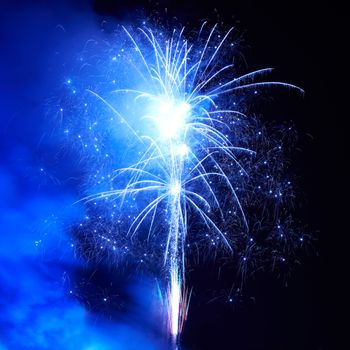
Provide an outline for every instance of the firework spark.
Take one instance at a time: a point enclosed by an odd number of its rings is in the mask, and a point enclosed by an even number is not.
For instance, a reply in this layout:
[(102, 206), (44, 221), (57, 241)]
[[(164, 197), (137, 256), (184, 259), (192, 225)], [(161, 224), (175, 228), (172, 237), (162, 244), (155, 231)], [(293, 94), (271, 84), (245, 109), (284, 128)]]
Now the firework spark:
[[(159, 235), (159, 231), (166, 231), (165, 240), (161, 245), (167, 297), (168, 329), (175, 345), (187, 315), (189, 296), (185, 281), (185, 249), (191, 230), (189, 223), (198, 222), (204, 229), (211, 242), (229, 251), (233, 251), (232, 239), (226, 229), (228, 218), (233, 216), (246, 237), (252, 240), (252, 231), (244, 206), (244, 181), (248, 182), (253, 170), (244, 166), (257, 156), (257, 150), (249, 146), (241, 136), (242, 130), (238, 123), (246, 117), (236, 106), (237, 95), (270, 86), (280, 86), (301, 91), (297, 86), (276, 81), (259, 81), (260, 77), (271, 72), (271, 68), (260, 69), (240, 76), (235, 76), (234, 64), (228, 62), (221, 53), (229, 40), (232, 29), (221, 35), (216, 26), (206, 30), (205, 22), (198, 34), (197, 42), (189, 42), (184, 36), (185, 29), (175, 30), (168, 36), (161, 32), (145, 28), (134, 30), (122, 28), (129, 41), (128, 48), (130, 52), (127, 70), (132, 70), (136, 79), (130, 79), (130, 85), (113, 90), (113, 94), (128, 96), (133, 111), (139, 110), (137, 122), (130, 122), (128, 116), (102, 94), (90, 88), (88, 92), (101, 101), (115, 116), (138, 145), (138, 159), (131, 165), (115, 170), (109, 181), (115, 184), (111, 189), (95, 193), (82, 199), (87, 203), (103, 199), (107, 201), (120, 201), (120, 205), (133, 198), (140, 208), (133, 218), (128, 228), (128, 236), (132, 238), (147, 227), (147, 239)], [(138, 126), (141, 122), (147, 125), (142, 132)], [(227, 213), (227, 202), (232, 210)]]

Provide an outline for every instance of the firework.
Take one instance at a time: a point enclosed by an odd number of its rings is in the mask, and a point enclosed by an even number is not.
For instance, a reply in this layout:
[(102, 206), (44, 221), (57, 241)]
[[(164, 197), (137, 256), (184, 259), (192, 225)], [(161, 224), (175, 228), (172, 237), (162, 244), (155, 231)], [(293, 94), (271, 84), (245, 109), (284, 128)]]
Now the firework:
[[(231, 45), (230, 39), (231, 29), (222, 35), (215, 26), (209, 29), (203, 23), (196, 40), (188, 41), (184, 36), (185, 29), (175, 30), (169, 35), (145, 27), (134, 30), (123, 28), (123, 32), (129, 43), (126, 47), (124, 71), (132, 72), (125, 85), (111, 90), (119, 100), (124, 96), (130, 107), (128, 112), (121, 106), (108, 99), (99, 91), (88, 89), (89, 93), (111, 111), (123, 128), (123, 132), (129, 134), (136, 146), (138, 159), (128, 166), (115, 170), (109, 181), (114, 184), (110, 189), (96, 192), (82, 199), (87, 203), (103, 200), (123, 205), (130, 200), (134, 200), (138, 211), (131, 217), (126, 236), (133, 238), (147, 229), (147, 241), (154, 236), (161, 242), (162, 256), (162, 269), (166, 287), (166, 305), (168, 317), (168, 329), (175, 345), (187, 315), (189, 295), (185, 280), (186, 258), (186, 247), (192, 232), (189, 222), (199, 224), (211, 244), (229, 252), (237, 249), (232, 238), (236, 232), (228, 232), (226, 223), (236, 221), (232, 228), (252, 242), (252, 229), (243, 204), (250, 200), (257, 201), (249, 196), (259, 188), (254, 182), (254, 189), (249, 181), (257, 170), (250, 166), (260, 150), (249, 146), (249, 138), (241, 125), (248, 117), (237, 107), (242, 95), (270, 86), (280, 86), (301, 91), (297, 86), (276, 81), (264, 81), (258, 80), (273, 69), (265, 68), (235, 77), (235, 67), (223, 48)], [(281, 197), (281, 190), (270, 190), (272, 195)], [(101, 238), (110, 241), (107, 234)]]

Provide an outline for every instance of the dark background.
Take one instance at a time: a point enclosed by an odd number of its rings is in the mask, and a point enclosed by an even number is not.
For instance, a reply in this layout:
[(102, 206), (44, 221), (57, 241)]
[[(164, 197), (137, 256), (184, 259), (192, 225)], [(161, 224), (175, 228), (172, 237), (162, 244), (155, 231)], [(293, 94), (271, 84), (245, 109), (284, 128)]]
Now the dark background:
[[(345, 161), (345, 124), (347, 116), (340, 104), (346, 100), (346, 85), (342, 83), (345, 69), (346, 31), (346, 14), (335, 2), (277, 1), (161, 1), (157, 2), (97, 0), (89, 1), (10, 1), (1, 4), (1, 75), (0, 87), (2, 108), (1, 153), (1, 167), (13, 167), (13, 159), (8, 159), (13, 143), (27, 136), (28, 130), (40, 120), (38, 109), (41, 99), (47, 98), (47, 88), (55, 85), (48, 80), (62, 72), (40, 72), (40, 62), (55, 51), (56, 39), (50, 42), (50, 28), (60, 24), (77, 33), (80, 19), (87, 15), (97, 22), (105, 19), (132, 20), (136, 10), (146, 15), (165, 14), (173, 21), (190, 26), (204, 19), (214, 22), (222, 21), (229, 26), (233, 25), (241, 31), (243, 40), (242, 49), (249, 68), (277, 67), (277, 79), (298, 85), (306, 91), (304, 98), (276, 93), (273, 103), (265, 103), (262, 109), (265, 118), (280, 121), (292, 119), (299, 134), (298, 150), (293, 160), (293, 166), (299, 178), (303, 210), (297, 215), (315, 237), (313, 247), (301, 254), (301, 267), (296, 267), (290, 276), (277, 278), (274, 274), (267, 272), (255, 276), (247, 281), (244, 292), (248, 300), (230, 307), (226, 304), (201, 302), (201, 289), (204, 295), (210, 285), (217, 283), (216, 274), (198, 266), (196, 274), (191, 275), (189, 282), (197, 292), (193, 300), (183, 338), (185, 349), (270, 349), (306, 349), (310, 350), (338, 349), (338, 300), (343, 300), (345, 293), (340, 286), (343, 282), (339, 267), (345, 264), (340, 247), (345, 246), (346, 232), (342, 224), (345, 217), (345, 175), (341, 168)], [(14, 132), (13, 118), (20, 120), (21, 130)], [(1, 236), (8, 232), (6, 225), (2, 223)], [(27, 35), (35, 35), (36, 39), (28, 39)], [(26, 113), (30, 118), (22, 119)]]

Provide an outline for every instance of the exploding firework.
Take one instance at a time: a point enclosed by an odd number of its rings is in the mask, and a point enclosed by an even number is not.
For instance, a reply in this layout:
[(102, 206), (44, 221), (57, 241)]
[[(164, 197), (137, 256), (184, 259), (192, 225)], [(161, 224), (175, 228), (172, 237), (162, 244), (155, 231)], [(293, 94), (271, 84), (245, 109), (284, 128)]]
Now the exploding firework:
[[(186, 40), (185, 29), (175, 30), (169, 35), (160, 30), (154, 30), (144, 27), (136, 30), (123, 28), (124, 42), (123, 48), (116, 54), (112, 48), (107, 52), (112, 62), (119, 61), (119, 76), (113, 74), (113, 69), (108, 71), (108, 95), (113, 94), (113, 98), (106, 97), (106, 87), (90, 88), (86, 90), (96, 103), (100, 102), (113, 123), (119, 127), (118, 133), (119, 137), (127, 137), (134, 161), (104, 177), (104, 169), (98, 169), (95, 175), (107, 181), (109, 188), (101, 190), (94, 189), (82, 200), (88, 205), (100, 202), (113, 207), (110, 224), (103, 223), (91, 233), (101, 250), (110, 245), (120, 254), (132, 249), (125, 244), (127, 238), (132, 246), (148, 242), (154, 266), (160, 266), (165, 288), (163, 293), (168, 317), (168, 329), (175, 345), (187, 315), (189, 295), (186, 285), (186, 254), (193, 241), (197, 249), (204, 242), (217, 249), (238, 255), (244, 263), (255, 248), (255, 233), (263, 226), (263, 219), (256, 220), (256, 213), (250, 218), (248, 214), (253, 206), (260, 207), (273, 206), (276, 214), (277, 203), (282, 204), (288, 193), (290, 184), (281, 180), (276, 169), (281, 143), (268, 142), (253, 118), (249, 118), (242, 110), (240, 103), (247, 95), (272, 86), (280, 86), (302, 92), (301, 88), (281, 82), (260, 80), (264, 75), (271, 72), (272, 68), (265, 68), (238, 76), (233, 58), (228, 55), (227, 47), (233, 47), (230, 40), (231, 30), (222, 35), (216, 26), (208, 28), (204, 22), (195, 40)], [(281, 233), (281, 215), (275, 214), (271, 220)], [(121, 208), (128, 207), (128, 219), (122, 221)], [(103, 153), (95, 135), (93, 141), (96, 152)], [(113, 225), (126, 228), (123, 241), (120, 228), (117, 234)], [(266, 205), (266, 197), (276, 202)], [(142, 262), (147, 261), (147, 253), (143, 253)], [(85, 147), (89, 147), (90, 143), (82, 141)], [(95, 124), (90, 122), (89, 129), (94, 128)], [(161, 257), (156, 256), (156, 251), (161, 251)], [(274, 164), (268, 169), (267, 161)], [(120, 77), (124, 74), (123, 85)], [(103, 213), (98, 220), (103, 221)]]

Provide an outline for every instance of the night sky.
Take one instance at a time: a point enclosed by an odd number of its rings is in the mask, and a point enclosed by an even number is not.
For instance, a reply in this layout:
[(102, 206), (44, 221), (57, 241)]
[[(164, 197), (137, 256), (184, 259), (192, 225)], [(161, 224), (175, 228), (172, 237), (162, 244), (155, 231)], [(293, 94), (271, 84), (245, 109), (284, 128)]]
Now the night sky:
[(218, 278), (219, 261), (196, 266), (187, 281), (194, 289), (189, 315), (182, 338), (183, 349), (288, 350), (318, 350), (335, 349), (336, 313), (335, 298), (342, 299), (342, 292), (334, 292), (340, 283), (338, 266), (342, 264), (339, 246), (346, 232), (341, 225), (345, 208), (342, 204), (344, 174), (339, 167), (345, 160), (345, 115), (339, 108), (345, 94), (340, 83), (345, 49), (345, 16), (334, 2), (321, 3), (262, 1), (160, 1), (156, 2), (99, 0), (91, 1), (7, 1), (0, 4), (0, 119), (0, 344), (0, 349), (86, 349), (166, 349), (156, 326), (150, 320), (152, 302), (147, 278), (139, 279), (127, 267), (121, 271), (106, 268), (103, 264), (87, 265), (79, 262), (70, 246), (74, 243), (74, 226), (84, 214), (82, 206), (71, 206), (81, 194), (83, 172), (74, 153), (57, 135), (57, 97), (71, 67), (72, 57), (80, 51), (86, 41), (101, 29), (101, 23), (133, 23), (135, 18), (164, 16), (171, 23), (180, 23), (191, 28), (206, 19), (213, 23), (221, 21), (239, 31), (241, 49), (248, 68), (277, 67), (274, 78), (301, 86), (306, 92), (304, 96), (274, 91), (271, 98), (263, 100), (258, 107), (263, 119), (275, 122), (292, 121), (298, 133), (297, 146), (291, 160), (299, 185), (296, 212), (298, 224), (314, 237), (308, 248), (299, 252), (300, 265), (292, 265), (288, 271), (261, 271), (245, 280), (243, 293), (230, 304), (211, 300), (229, 288), (232, 278), (230, 270), (223, 270), (222, 278)]

